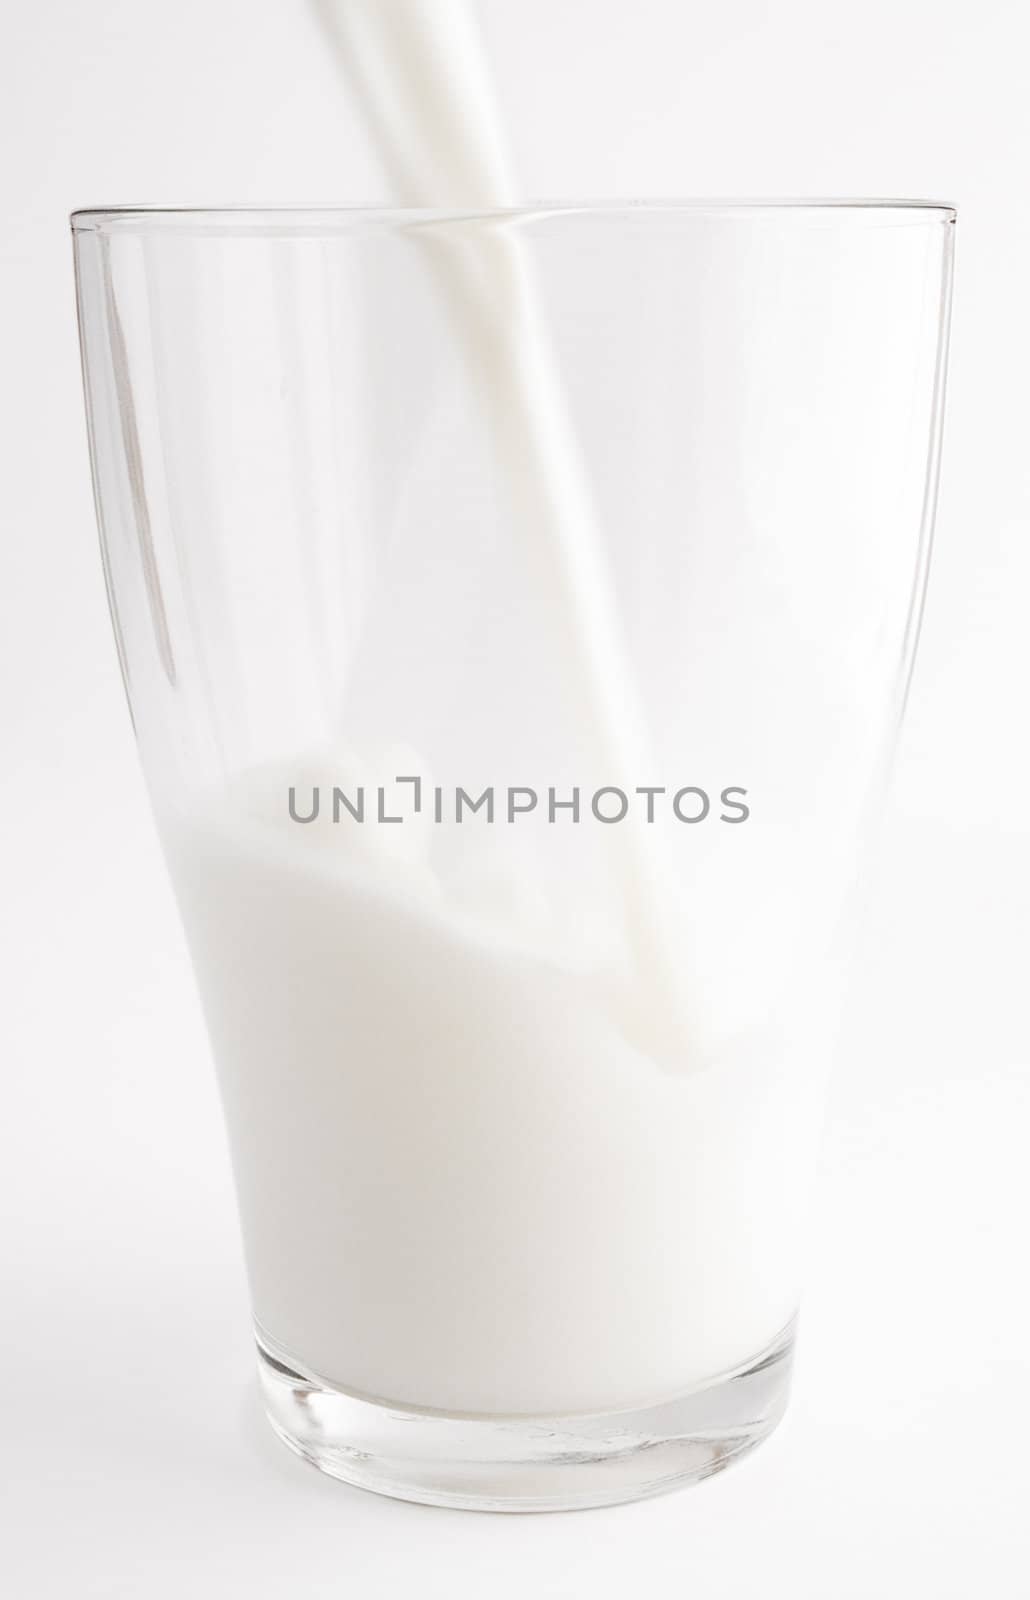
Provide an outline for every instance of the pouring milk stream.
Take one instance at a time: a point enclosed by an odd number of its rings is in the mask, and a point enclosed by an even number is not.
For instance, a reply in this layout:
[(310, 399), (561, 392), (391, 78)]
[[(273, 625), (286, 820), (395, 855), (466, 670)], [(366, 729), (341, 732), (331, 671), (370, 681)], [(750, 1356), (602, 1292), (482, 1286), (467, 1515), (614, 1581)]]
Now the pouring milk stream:
[[(465, 230), (457, 220), (440, 227), (424, 224), (422, 247), (450, 306), (453, 326), (479, 385), (493, 400), (493, 439), (506, 491), (517, 506), (526, 539), (534, 542), (538, 578), (558, 598), (562, 650), (605, 780), (632, 794), (635, 782), (648, 781), (647, 741), (622, 638), (618, 608), (596, 531), (589, 487), (517, 229), (473, 219)], [(416, 207), (505, 208), (517, 203), (488, 62), (473, 12), (466, 0), (429, 5), (423, 0), (327, 0), (320, 9), (400, 203)], [(680, 1012), (682, 979), (673, 960), (659, 874), (643, 824), (634, 812), (612, 841), (611, 855), (638, 988), (681, 1033), (674, 1069), (689, 1070), (691, 1057)]]

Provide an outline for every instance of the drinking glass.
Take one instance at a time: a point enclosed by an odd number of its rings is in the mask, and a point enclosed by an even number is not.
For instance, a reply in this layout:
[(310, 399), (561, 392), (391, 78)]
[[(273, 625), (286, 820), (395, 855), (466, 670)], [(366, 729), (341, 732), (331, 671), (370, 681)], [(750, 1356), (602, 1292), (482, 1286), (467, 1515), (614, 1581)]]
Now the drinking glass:
[(509, 1511), (596, 1505), (650, 1494), (723, 1468), (770, 1432), (786, 1403), (803, 1258), (805, 1211), (857, 875), (902, 713), (923, 602), (937, 479), (954, 211), (938, 203), (881, 202), (574, 204), (494, 212), (112, 208), (72, 217), (92, 467), (112, 618), (139, 747), (208, 1022), (231, 1144), (267, 1413), (285, 1443), (332, 1475), (405, 1499)]

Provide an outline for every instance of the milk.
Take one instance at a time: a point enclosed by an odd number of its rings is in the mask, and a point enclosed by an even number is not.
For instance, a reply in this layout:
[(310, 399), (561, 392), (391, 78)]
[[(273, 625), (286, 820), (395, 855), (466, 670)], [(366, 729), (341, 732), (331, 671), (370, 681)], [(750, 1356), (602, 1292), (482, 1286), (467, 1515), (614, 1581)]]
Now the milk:
[[(811, 1064), (772, 1029), (733, 1034), (731, 993), (706, 1032), (681, 999), (691, 980), (686, 944), (664, 897), (652, 834), (631, 820), (605, 842), (610, 871), (593, 902), (562, 906), (547, 880), (466, 848), (464, 874), (442, 868), (427, 828), (299, 826), (287, 816), (286, 793), (308, 771), (328, 781), (369, 756), (346, 752), (344, 728), (337, 742), (166, 803), (161, 821), (220, 1069), (257, 1324), (273, 1345), (307, 1371), (354, 1394), (406, 1407), (531, 1415), (622, 1409), (663, 1401), (732, 1370), (769, 1346), (794, 1313), (798, 1289), (797, 1249), (814, 1119)], [(449, 305), (453, 331), (490, 406), (493, 443), (536, 569), (542, 608), (558, 615), (562, 662), (595, 760), (612, 784), (648, 782), (647, 736), (594, 526), (589, 493), (515, 228), (501, 220), (412, 226), (412, 238)], [(348, 62), (402, 199), (420, 204), (503, 205), (512, 195), (494, 102), (465, 6), (354, 2), (322, 12), (344, 28)]]
[(453, 905), (425, 857), (372, 826), (374, 845), (324, 816), (310, 829), (274, 816), (274, 797), (298, 776), (295, 767), (249, 775), (187, 814), (164, 818), (164, 831), (215, 1049), (230, 1134), (256, 1322), (275, 1345), (311, 1373), (352, 1393), (400, 1405), (488, 1413), (540, 1414), (621, 1409), (663, 1401), (735, 1367), (764, 1349), (791, 1318), (798, 1297), (798, 1248), (815, 1114), (810, 1077), (777, 1040), (762, 1036), (705, 1072), (670, 1073), (639, 1046), (607, 970), (548, 940), (531, 908), (524, 917), (472, 899)]

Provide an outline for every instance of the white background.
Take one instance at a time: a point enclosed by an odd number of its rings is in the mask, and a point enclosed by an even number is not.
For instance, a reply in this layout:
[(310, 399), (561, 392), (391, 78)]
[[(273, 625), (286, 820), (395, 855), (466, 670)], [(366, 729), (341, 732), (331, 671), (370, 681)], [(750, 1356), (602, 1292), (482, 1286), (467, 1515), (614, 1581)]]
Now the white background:
[(854, 9), (820, 0), (736, 0), (723, 7), (663, 0), (485, 0), (481, 8), (527, 196), (894, 194), (950, 199), (961, 207), (952, 375), (932, 597), (889, 824), (871, 889), (865, 960), (855, 988), (826, 1141), (795, 1400), (788, 1423), (750, 1462), (690, 1493), (612, 1511), (548, 1518), (471, 1517), (390, 1503), (324, 1480), (273, 1442), (258, 1414), (232, 1196), (214, 1084), (184, 947), (145, 806), (109, 633), (96, 548), (81, 409), (66, 212), (74, 205), (126, 201), (368, 201), (389, 198), (306, 0), (36, 0), (6, 13), (0, 68), (4, 547), (1, 577), (3, 1068), (0, 1377), (0, 1579), (11, 1596), (566, 1596), (1017, 1597), (1029, 1592), (1030, 1382), (1026, 1264), (1028, 1101), (1025, 978), (1030, 879), (1027, 822), (1028, 399), (1027, 21), (1017, 0), (874, 0)]

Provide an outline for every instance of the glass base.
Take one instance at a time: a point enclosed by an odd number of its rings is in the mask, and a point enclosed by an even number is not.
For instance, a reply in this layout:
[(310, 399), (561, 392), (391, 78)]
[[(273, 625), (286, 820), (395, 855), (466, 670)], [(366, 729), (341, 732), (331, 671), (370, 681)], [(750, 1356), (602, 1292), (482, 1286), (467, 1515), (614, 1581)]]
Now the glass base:
[(788, 1396), (794, 1344), (793, 1322), (769, 1347), (745, 1365), (679, 1397), (642, 1410), (558, 1417), (462, 1415), (397, 1406), (352, 1395), (305, 1372), (261, 1331), (258, 1335), (259, 1371), (265, 1407), (272, 1428), (291, 1449), (330, 1476), (386, 1496), (445, 1507), (500, 1512), (531, 1512), (582, 1509), (647, 1498), (707, 1478), (744, 1456), (773, 1430), (783, 1413)]

